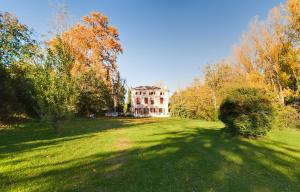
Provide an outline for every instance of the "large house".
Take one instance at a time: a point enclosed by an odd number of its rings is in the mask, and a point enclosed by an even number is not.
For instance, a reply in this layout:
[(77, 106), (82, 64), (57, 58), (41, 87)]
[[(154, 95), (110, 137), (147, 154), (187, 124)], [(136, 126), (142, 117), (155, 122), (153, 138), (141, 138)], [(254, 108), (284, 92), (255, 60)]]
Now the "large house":
[(168, 105), (168, 89), (155, 86), (141, 86), (133, 88), (132, 89), (132, 100), (131, 111), (135, 117), (165, 117), (169, 116)]

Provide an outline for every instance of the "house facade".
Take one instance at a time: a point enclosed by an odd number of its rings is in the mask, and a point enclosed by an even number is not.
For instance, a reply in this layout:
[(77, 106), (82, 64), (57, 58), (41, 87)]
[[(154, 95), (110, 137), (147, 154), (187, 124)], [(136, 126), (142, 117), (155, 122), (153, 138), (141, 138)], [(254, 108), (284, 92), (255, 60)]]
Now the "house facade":
[(168, 89), (155, 86), (140, 86), (131, 89), (132, 98), (131, 103), (131, 111), (135, 117), (165, 117), (169, 116), (169, 111), (168, 106), (169, 100), (168, 93)]

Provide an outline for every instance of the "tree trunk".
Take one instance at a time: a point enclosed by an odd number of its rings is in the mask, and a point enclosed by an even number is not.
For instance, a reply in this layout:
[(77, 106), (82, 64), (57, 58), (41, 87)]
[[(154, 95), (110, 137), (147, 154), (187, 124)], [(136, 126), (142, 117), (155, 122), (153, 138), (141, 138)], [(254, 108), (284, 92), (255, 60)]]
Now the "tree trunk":
[(216, 94), (215, 90), (212, 90), (212, 100), (215, 111), (217, 111), (217, 103)]
[(277, 74), (276, 78), (279, 91), (278, 89), (278, 95), (279, 103), (283, 105), (284, 105), (284, 98), (283, 89), (278, 76)]
[(284, 96), (282, 88), (282, 87), (279, 83), (279, 100), (280, 104), (284, 105)]

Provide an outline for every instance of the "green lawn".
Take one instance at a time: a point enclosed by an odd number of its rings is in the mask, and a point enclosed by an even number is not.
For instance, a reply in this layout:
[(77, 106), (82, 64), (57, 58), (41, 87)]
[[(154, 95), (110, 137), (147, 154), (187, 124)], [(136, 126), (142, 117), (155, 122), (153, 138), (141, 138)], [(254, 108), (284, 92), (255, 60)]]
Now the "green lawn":
[(111, 192), (122, 191), (133, 191), (140, 192), (151, 191), (155, 192), (180, 191), (241, 191), (245, 192), (252, 191), (300, 191), (300, 131), (292, 130), (286, 131), (272, 131), (265, 139), (251, 140), (227, 137), (222, 130), (223, 125), (219, 122), (208, 122), (196, 120), (164, 119), (103, 119), (87, 120), (79, 119), (63, 123), (58, 133), (54, 133), (53, 129), (45, 125), (37, 123), (23, 123), (8, 129), (0, 130), (0, 191), (87, 191)]

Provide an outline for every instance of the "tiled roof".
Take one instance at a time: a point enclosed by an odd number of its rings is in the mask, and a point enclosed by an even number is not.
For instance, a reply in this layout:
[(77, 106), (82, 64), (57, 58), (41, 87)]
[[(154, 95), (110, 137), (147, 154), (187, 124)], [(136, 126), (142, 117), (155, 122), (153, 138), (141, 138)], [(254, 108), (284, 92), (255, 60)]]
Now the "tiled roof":
[(161, 87), (153, 86), (139, 86), (131, 89), (138, 90), (150, 90), (159, 89), (163, 89)]

